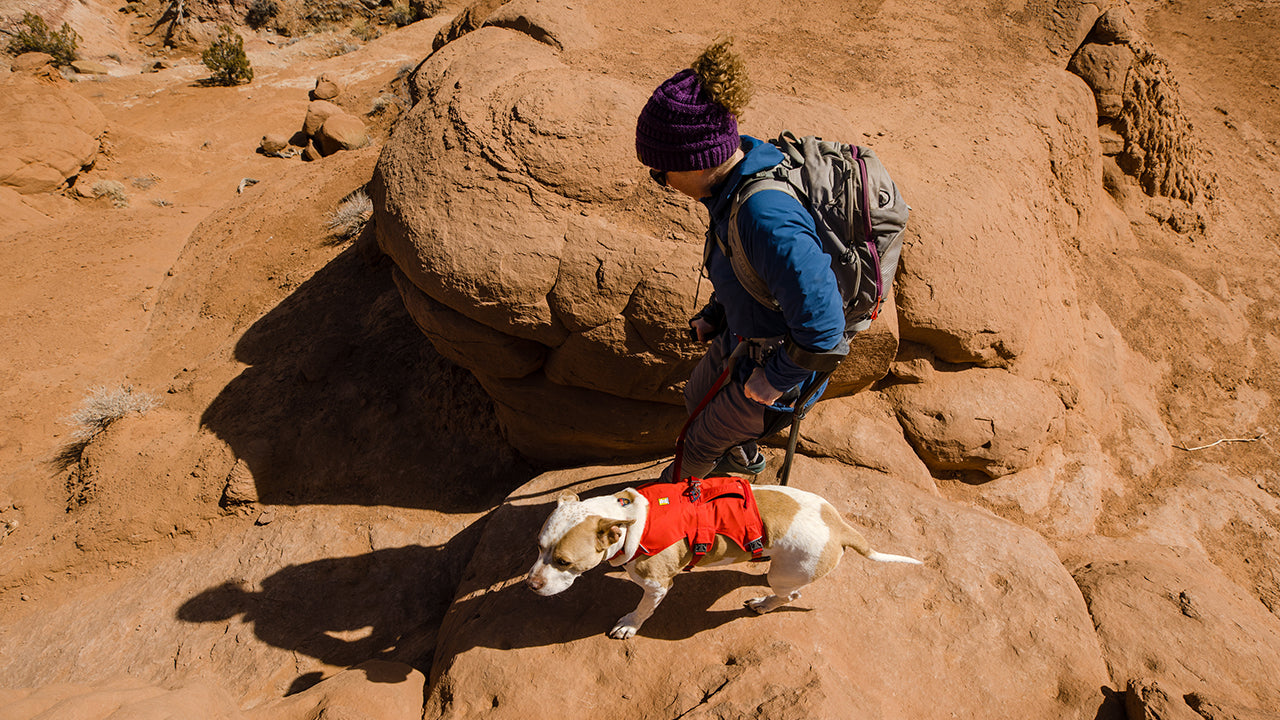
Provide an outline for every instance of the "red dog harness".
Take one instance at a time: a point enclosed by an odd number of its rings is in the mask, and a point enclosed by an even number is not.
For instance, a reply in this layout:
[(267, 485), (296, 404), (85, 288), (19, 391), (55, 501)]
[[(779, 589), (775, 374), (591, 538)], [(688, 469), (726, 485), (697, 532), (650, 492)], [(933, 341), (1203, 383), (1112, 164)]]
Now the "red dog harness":
[(750, 483), (738, 476), (702, 479), (690, 478), (688, 482), (654, 483), (637, 489), (649, 502), (647, 517), (637, 554), (651, 556), (683, 539), (688, 541), (694, 555), (686, 570), (691, 569), (707, 554), (717, 534), (726, 536), (745, 551), (751, 552), (754, 561), (763, 559), (764, 539), (763, 525)]

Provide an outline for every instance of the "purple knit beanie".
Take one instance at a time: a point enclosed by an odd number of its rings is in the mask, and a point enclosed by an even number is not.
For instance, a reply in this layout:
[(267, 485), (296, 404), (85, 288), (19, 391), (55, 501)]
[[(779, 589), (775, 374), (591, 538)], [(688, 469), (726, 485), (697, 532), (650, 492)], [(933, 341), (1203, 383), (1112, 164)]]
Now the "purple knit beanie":
[(639, 115), (636, 136), (637, 157), (647, 166), (662, 171), (700, 170), (718, 166), (730, 157), (740, 146), (736, 117), (723, 106), (711, 100), (694, 70), (686, 69), (671, 77), (657, 88)]

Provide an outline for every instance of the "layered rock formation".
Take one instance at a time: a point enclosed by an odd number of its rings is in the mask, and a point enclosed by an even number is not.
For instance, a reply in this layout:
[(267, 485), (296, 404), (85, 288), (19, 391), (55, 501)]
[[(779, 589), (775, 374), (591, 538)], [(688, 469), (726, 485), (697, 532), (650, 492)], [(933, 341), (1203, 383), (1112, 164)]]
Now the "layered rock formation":
[[(372, 186), (379, 243), (397, 263), (396, 282), (414, 319), (442, 353), (474, 373), (496, 401), (509, 439), (523, 453), (549, 463), (665, 453), (685, 415), (678, 390), (701, 349), (684, 339), (685, 322), (710, 292), (698, 279), (705, 210), (649, 183), (633, 157), (634, 120), (653, 80), (629, 77), (621, 58), (602, 55), (597, 8), (569, 10), (528, 2), (503, 5), (479, 29), (441, 46), (416, 70), (417, 103), (396, 128), (380, 159)], [(1116, 397), (1094, 389), (1117, 382), (1096, 372), (1126, 352), (1117, 335), (1089, 348), (1083, 315), (1097, 313), (1078, 296), (1068, 253), (1079, 237), (1127, 236), (1125, 223), (1105, 208), (1097, 125), (1087, 87), (1063, 71), (1055, 47), (1076, 45), (1081, 38), (1043, 33), (1037, 64), (1015, 79), (1022, 99), (987, 109), (1010, 142), (947, 146), (924, 156), (901, 145), (921, 131), (914, 106), (888, 92), (834, 93), (823, 102), (801, 100), (765, 85), (744, 120), (744, 131), (768, 137), (784, 127), (889, 146), (881, 153), (913, 208), (895, 297), (872, 330), (858, 337), (830, 395), (862, 391), (888, 376), (903, 338), (912, 362), (899, 363), (891, 381), (906, 383), (884, 396), (894, 405), (913, 445), (934, 472), (981, 472), (990, 478), (1034, 466), (1045, 449), (1064, 440), (1068, 412), (1084, 421), (1075, 432), (1110, 435), (1122, 415), (1140, 424), (1139, 436), (1164, 437), (1148, 396)], [(999, 395), (1000, 418), (954, 404)], [(869, 122), (898, 129), (903, 141), (859, 130)], [(975, 113), (952, 122), (976, 130), (989, 125), (989, 115)], [(1075, 32), (1083, 35), (1094, 20), (1081, 5)], [(938, 166), (965, 167), (963, 177)]]

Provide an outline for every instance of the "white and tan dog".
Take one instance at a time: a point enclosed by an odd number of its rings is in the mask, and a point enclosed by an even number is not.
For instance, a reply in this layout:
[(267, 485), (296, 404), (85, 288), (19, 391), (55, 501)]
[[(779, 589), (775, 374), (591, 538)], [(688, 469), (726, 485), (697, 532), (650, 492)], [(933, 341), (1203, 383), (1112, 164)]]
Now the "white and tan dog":
[[(538, 535), (539, 555), (525, 582), (538, 595), (549, 596), (566, 590), (578, 576), (607, 560), (612, 566), (624, 566), (631, 580), (644, 588), (644, 596), (635, 610), (620, 619), (608, 633), (611, 638), (631, 639), (665, 597), (675, 578), (690, 562), (694, 555), (687, 541), (681, 541), (652, 556), (636, 555), (650, 508), (646, 498), (630, 487), (616, 494), (580, 501), (574, 494), (563, 495)], [(747, 601), (744, 605), (762, 615), (800, 597), (799, 589), (833, 570), (847, 547), (875, 561), (922, 564), (913, 558), (874, 552), (862, 535), (845, 521), (831, 504), (815, 494), (784, 486), (758, 486), (753, 489), (765, 530), (765, 550), (772, 562), (767, 577), (772, 594)], [(700, 565), (724, 565), (751, 560), (752, 555), (720, 534)]]

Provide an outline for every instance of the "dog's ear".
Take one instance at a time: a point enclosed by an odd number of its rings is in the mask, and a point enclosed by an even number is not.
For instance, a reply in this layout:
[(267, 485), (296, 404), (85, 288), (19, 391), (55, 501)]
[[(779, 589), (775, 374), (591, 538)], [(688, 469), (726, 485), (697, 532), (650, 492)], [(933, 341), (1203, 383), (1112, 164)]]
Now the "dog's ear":
[(625, 530), (634, 523), (634, 520), (625, 520), (617, 519), (601, 518), (598, 520), (597, 535), (597, 551), (603, 551), (618, 541), (622, 536)]
[(578, 502), (579, 500), (578, 495), (571, 493), (565, 493), (558, 497), (557, 505), (561, 506), (571, 502)]

